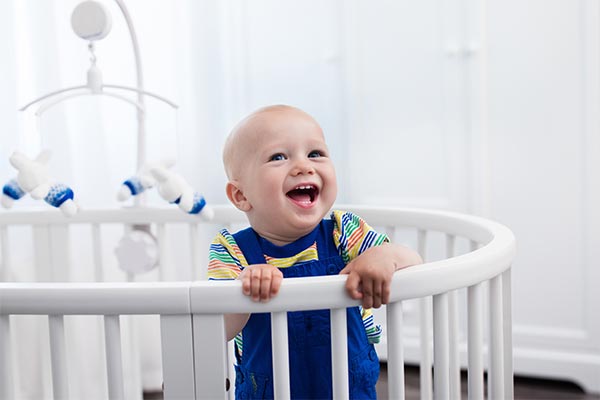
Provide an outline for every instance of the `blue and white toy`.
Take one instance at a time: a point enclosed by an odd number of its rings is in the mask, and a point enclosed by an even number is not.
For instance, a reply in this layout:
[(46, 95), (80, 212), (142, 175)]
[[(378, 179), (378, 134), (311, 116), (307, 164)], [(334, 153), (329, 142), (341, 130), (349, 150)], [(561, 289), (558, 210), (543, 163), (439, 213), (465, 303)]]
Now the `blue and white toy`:
[(179, 175), (164, 167), (156, 166), (149, 171), (157, 182), (157, 189), (162, 198), (170, 203), (176, 204), (185, 212), (191, 214), (198, 214), (206, 220), (211, 220), (215, 212), (206, 203), (204, 197), (197, 192)]
[(129, 199), (133, 196), (136, 196), (151, 188), (156, 185), (156, 181), (150, 172), (151, 168), (159, 167), (168, 168), (172, 167), (176, 162), (172, 159), (165, 159), (160, 161), (151, 163), (146, 163), (137, 173), (137, 174), (129, 178), (123, 182), (117, 194), (117, 199), (120, 201), (125, 201)]
[(18, 200), (28, 193), (35, 199), (43, 199), (49, 204), (60, 209), (65, 216), (72, 216), (77, 212), (78, 208), (74, 201), (74, 194), (71, 188), (61, 183), (51, 183), (47, 165), (51, 155), (50, 151), (44, 149), (35, 159), (31, 159), (19, 152), (14, 152), (9, 159), (10, 162), (18, 171), (17, 177), (4, 184), (1, 204), (6, 208), (11, 208), (15, 200)]
[(12, 179), (3, 186), (2, 195), (0, 200), (3, 207), (7, 209), (11, 208), (16, 200), (18, 200), (23, 197), (26, 193), (19, 185), (16, 179)]

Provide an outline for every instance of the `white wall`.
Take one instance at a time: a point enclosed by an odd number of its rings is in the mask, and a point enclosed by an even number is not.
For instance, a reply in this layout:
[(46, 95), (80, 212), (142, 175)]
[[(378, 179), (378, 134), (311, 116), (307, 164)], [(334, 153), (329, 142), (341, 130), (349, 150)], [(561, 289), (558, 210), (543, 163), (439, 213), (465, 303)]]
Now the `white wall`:
[(599, 32), (600, 12), (597, 2), (529, 1), (491, 2), (489, 9), (489, 56), (488, 65), (490, 177), (490, 215), (510, 225), (519, 239), (519, 254), (514, 270), (516, 366), (548, 375), (569, 375), (570, 368), (598, 392), (600, 371), (600, 312), (596, 287), (600, 281), (598, 269), (600, 217), (597, 211), (600, 145), (598, 141), (599, 101)]

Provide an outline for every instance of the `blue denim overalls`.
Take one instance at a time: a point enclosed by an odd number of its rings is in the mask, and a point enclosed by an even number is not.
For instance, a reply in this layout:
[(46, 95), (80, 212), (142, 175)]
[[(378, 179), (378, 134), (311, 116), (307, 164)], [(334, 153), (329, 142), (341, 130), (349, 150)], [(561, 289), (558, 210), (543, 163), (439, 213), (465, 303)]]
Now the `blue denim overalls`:
[[(291, 397), (295, 399), (332, 399), (330, 316), (329, 310), (310, 311), (288, 312), (288, 327)], [(324, 220), (312, 232), (293, 243), (283, 246), (277, 246), (258, 236), (252, 228), (245, 229), (233, 235), (242, 252), (250, 265), (266, 263), (264, 254), (277, 258), (289, 257), (297, 254), (317, 241), (318, 260), (280, 269), (285, 278), (330, 275), (337, 275), (345, 265), (335, 246), (333, 239), (333, 220)], [(243, 331), (243, 350), (241, 360), (237, 356), (236, 375), (236, 399), (273, 399), (273, 385), (270, 314), (266, 313), (252, 314)], [(373, 345), (369, 343), (358, 307), (347, 309), (349, 362), (349, 378), (350, 398), (355, 399), (376, 399), (375, 385), (379, 374), (379, 361)]]

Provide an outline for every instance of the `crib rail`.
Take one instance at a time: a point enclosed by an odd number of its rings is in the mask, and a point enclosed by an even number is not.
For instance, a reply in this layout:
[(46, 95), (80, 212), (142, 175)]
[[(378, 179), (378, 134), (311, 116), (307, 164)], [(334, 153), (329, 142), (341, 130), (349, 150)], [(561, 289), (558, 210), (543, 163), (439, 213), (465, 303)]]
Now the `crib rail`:
[[(30, 225), (68, 225), (97, 223), (102, 224), (109, 224), (113, 223), (122, 224), (167, 223), (206, 223), (198, 216), (184, 213), (177, 209), (160, 207), (124, 207), (119, 209), (87, 209), (81, 210), (73, 216), (68, 218), (53, 210), (13, 211), (0, 211), (0, 227), (5, 226)], [(234, 222), (245, 222), (245, 215), (229, 205), (217, 205), (213, 207), (215, 214), (210, 223), (228, 224)]]
[[(274, 389), (277, 398), (289, 398), (289, 371), (287, 349), (287, 311), (322, 309), (331, 309), (332, 336), (345, 338), (346, 320), (345, 308), (359, 304), (347, 296), (345, 289), (345, 275), (284, 280), (279, 295), (267, 304), (254, 303), (241, 293), (240, 282), (108, 283), (0, 283), (0, 398), (10, 398), (11, 315), (48, 315), (55, 398), (68, 398), (67, 368), (65, 364), (64, 315), (99, 315), (104, 317), (109, 398), (123, 398), (119, 327), (119, 321), (127, 315), (160, 314), (163, 372), (166, 399), (185, 398), (226, 398), (225, 380), (228, 376), (228, 361), (222, 314), (234, 312), (272, 312), (273, 351), (275, 376)], [(391, 302), (387, 307), (387, 350), (389, 398), (404, 399), (403, 306), (406, 300), (434, 298), (430, 305), (425, 299), (421, 316), (425, 331), (422, 335), (421, 398), (454, 399), (460, 391), (457, 341), (452, 327), (455, 290), (467, 289), (469, 399), (484, 399), (484, 308), (489, 310), (488, 366), (488, 399), (512, 398), (512, 364), (510, 282), (510, 267), (515, 251), (514, 236), (505, 226), (483, 219), (450, 213), (419, 210), (378, 209), (351, 207), (354, 211), (373, 224), (393, 227), (408, 226), (419, 230), (419, 249), (425, 254), (427, 232), (436, 231), (446, 233), (449, 258), (396, 272), (393, 278)], [(349, 398), (346, 344), (343, 340), (332, 341), (334, 398)], [(171, 215), (127, 215), (126, 223), (188, 221), (188, 216), (178, 213)], [(452, 245), (456, 236), (472, 241), (472, 252), (453, 257)], [(80, 216), (81, 221), (105, 223), (113, 217), (115, 222), (124, 223), (122, 216), (110, 216), (91, 213)], [(240, 219), (240, 215), (227, 208), (216, 209), (216, 217), (228, 222)], [(428, 329), (433, 325), (433, 361), (431, 357)], [(435, 380), (431, 379), (432, 363)]]

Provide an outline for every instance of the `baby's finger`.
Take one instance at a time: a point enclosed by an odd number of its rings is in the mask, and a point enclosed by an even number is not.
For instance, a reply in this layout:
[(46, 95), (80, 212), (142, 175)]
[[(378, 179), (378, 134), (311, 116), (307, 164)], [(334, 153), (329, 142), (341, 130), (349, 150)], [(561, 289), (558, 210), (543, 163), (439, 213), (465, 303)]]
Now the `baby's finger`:
[(372, 308), (379, 308), (384, 302), (384, 287), (385, 279), (372, 279)]
[(251, 292), (251, 275), (249, 270), (243, 270), (245, 271), (240, 274), (239, 279), (241, 280), (242, 284), (242, 291), (244, 295), (249, 296), (250, 296)]
[(373, 308), (377, 308), (381, 307), (383, 300), (383, 282), (378, 282), (374, 281), (373, 284), (373, 294), (372, 298), (373, 298), (372, 306)]
[(251, 295), (253, 301), (259, 301), (260, 299), (260, 295), (261, 273), (261, 269), (259, 268), (253, 268), (255, 269), (251, 269), (251, 280), (250, 287), (251, 285), (251, 290), (250, 297)]
[(274, 296), (278, 294), (283, 278), (281, 271), (277, 270), (273, 272), (273, 275), (271, 285), (271, 296)]
[(387, 304), (390, 302), (391, 286), (391, 281), (386, 280), (383, 282), (382, 289), (382, 304)]
[(362, 307), (368, 309), (373, 307), (374, 295), (374, 286), (373, 288), (374, 283), (372, 279), (364, 278), (363, 276), (362, 287), (363, 296), (362, 299)]
[(346, 283), (346, 289), (351, 298), (357, 300), (363, 298), (363, 292), (359, 291), (360, 280), (360, 276), (355, 273), (349, 273)]
[(265, 302), (269, 300), (271, 294), (272, 276), (271, 271), (263, 271), (260, 281), (260, 301)]

